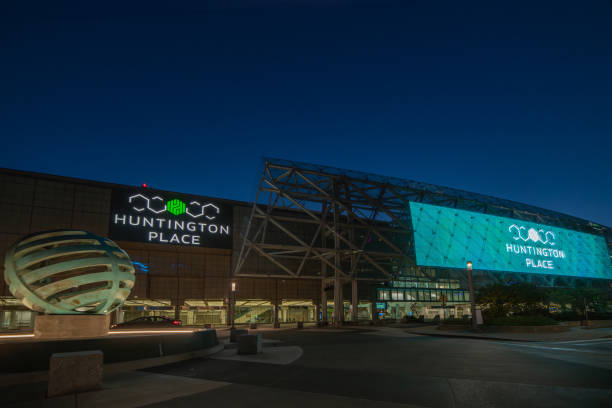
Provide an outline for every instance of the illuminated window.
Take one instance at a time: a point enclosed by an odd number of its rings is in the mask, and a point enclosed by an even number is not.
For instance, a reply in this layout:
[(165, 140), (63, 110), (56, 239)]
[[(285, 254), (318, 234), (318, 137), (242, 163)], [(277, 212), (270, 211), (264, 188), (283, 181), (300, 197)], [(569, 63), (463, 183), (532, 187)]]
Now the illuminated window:
[(389, 300), (389, 291), (387, 290), (382, 290), (380, 291), (379, 292), (379, 299), (382, 300)]

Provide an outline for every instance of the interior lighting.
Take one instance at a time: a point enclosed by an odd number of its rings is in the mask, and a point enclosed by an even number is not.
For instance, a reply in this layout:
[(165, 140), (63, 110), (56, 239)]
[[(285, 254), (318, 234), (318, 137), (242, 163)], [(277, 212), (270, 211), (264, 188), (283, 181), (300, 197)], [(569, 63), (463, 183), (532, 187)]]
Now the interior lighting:
[(129, 331), (110, 331), (109, 334), (157, 334), (161, 333), (168, 334), (179, 334), (192, 333), (197, 331), (199, 330), (133, 330)]
[(0, 335), (0, 339), (11, 338), (29, 338), (34, 337), (34, 334), (24, 334), (22, 335)]

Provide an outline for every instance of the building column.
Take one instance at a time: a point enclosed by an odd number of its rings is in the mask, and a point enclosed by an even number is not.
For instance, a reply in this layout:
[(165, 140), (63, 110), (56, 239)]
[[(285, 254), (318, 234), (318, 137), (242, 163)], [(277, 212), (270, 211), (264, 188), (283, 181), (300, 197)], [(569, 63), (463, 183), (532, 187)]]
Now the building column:
[(226, 312), (222, 313), (224, 317), (224, 324), (228, 326), (230, 325), (230, 304), (229, 297), (225, 297), (224, 300), (224, 307), (225, 311)]
[(235, 313), (236, 307), (236, 292), (232, 291), (231, 293), (230, 291), (230, 304), (229, 309), (230, 313), (229, 316), (229, 320), (228, 322), (231, 327), (234, 327), (234, 323), (236, 312)]
[(322, 314), (321, 321), (325, 323), (327, 322), (327, 294), (325, 289), (326, 287), (326, 280), (322, 278), (321, 283), (321, 304)]
[(350, 319), (354, 322), (358, 322), (358, 289), (357, 282), (354, 278), (351, 283), (352, 283), (352, 319)]
[[(337, 231), (334, 235), (334, 268), (335, 266), (334, 275), (334, 326), (340, 327), (344, 319), (343, 295), (342, 286), (343, 283), (339, 271), (341, 266), (340, 251), (341, 248)], [(334, 227), (337, 227), (339, 222), (338, 215), (339, 210), (338, 205), (334, 202), (334, 210), (333, 217)]]
[(334, 326), (339, 327), (342, 323), (344, 315), (343, 297), (342, 290), (342, 282), (339, 276), (339, 272), (336, 272), (337, 276), (334, 280)]
[(17, 323), (17, 311), (13, 310), (10, 311), (9, 329), (15, 329), (19, 328), (18, 324)]
[(119, 307), (113, 311), (110, 315), (110, 321), (111, 325), (118, 323), (120, 323), (120, 307)]
[(320, 314), (321, 308), (319, 304), (317, 303), (315, 303), (315, 314), (314, 321), (318, 323), (320, 322)]
[[(29, 327), (33, 328), (35, 327), (35, 323), (36, 317), (38, 314), (38, 312), (32, 311), (31, 310), (30, 317), (30, 325)], [(0, 315), (0, 319), (1, 321), (1, 317)]]
[(273, 322), (273, 326), (274, 328), (278, 328), (280, 327), (279, 314), (279, 306), (278, 301), (274, 301), (273, 304), (273, 314), (272, 318)]

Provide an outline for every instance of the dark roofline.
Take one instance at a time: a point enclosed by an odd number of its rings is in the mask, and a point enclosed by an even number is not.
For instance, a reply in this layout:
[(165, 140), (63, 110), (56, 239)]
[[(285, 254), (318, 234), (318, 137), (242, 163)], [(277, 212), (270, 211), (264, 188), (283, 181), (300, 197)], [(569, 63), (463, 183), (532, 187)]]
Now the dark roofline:
[(510, 200), (443, 186), (394, 177), (386, 176), (377, 174), (338, 168), (310, 163), (277, 158), (265, 157), (264, 162), (286, 166), (297, 167), (328, 174), (348, 177), (406, 187), (417, 190), (423, 190), (431, 193), (444, 195), (459, 199), (475, 201), (494, 206), (510, 210), (516, 210), (530, 212), (560, 219), (564, 219), (594, 229), (594, 225), (601, 227), (605, 231), (600, 231), (605, 235), (612, 230), (610, 227), (567, 214), (539, 207)]
[[(131, 188), (142, 188), (141, 186), (135, 185), (126, 185), (71, 177), (50, 174), (19, 170), (4, 168), (0, 168), (0, 173), (26, 177), (44, 179), (54, 181), (66, 182), (90, 186), (94, 185), (99, 187), (120, 189)], [(153, 190), (170, 194), (174, 193), (179, 194), (205, 197), (209, 199), (213, 199), (228, 204), (236, 206), (252, 206), (252, 202), (239, 201), (216, 197), (195, 193), (188, 193), (152, 188), (150, 189)]]

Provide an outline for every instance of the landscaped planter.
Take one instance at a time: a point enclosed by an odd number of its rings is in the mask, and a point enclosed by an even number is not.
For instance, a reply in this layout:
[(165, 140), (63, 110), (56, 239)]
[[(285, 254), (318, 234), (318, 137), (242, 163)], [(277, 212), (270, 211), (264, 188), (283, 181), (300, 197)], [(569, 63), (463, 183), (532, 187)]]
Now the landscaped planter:
[(483, 328), (485, 332), (494, 332), (517, 333), (553, 333), (564, 332), (569, 331), (569, 327), (561, 325), (553, 325), (531, 326), (523, 326), (501, 325), (496, 326), (486, 326)]
[[(558, 325), (528, 326), (497, 325), (486, 325), (478, 327), (482, 332), (489, 333), (552, 333), (565, 332), (570, 330), (569, 326)], [(439, 330), (448, 331), (469, 331), (472, 327), (469, 325), (444, 325), (442, 324), (437, 326)]]
[(441, 324), (437, 326), (439, 330), (468, 330), (472, 327), (468, 324), (469, 325), (457, 324)]
[(590, 328), (605, 328), (612, 327), (612, 320), (584, 320), (579, 322), (580, 327), (581, 326), (586, 326)]

